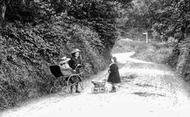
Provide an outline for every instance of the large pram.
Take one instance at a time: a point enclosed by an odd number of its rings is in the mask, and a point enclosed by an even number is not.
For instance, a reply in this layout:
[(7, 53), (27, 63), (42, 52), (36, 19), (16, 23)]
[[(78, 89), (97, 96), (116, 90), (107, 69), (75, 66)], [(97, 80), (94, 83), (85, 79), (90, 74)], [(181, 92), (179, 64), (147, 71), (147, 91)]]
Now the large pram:
[(56, 79), (53, 83), (53, 87), (50, 89), (50, 93), (54, 93), (62, 90), (63, 92), (68, 93), (72, 92), (70, 87), (76, 85), (77, 83), (82, 90), (83, 88), (81, 73), (82, 75), (81, 71), (80, 73), (76, 73), (72, 74), (68, 77), (65, 77), (64, 74), (62, 74), (60, 67), (57, 65), (52, 65), (51, 67), (50, 65), (50, 70), (52, 74), (53, 74)]

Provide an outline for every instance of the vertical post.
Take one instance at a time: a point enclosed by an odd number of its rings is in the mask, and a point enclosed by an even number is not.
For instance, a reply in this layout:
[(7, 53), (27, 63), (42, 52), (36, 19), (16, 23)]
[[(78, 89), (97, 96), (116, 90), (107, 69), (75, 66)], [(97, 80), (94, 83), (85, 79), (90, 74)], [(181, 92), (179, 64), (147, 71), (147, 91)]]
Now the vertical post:
[(146, 37), (146, 43), (150, 42), (149, 41), (148, 36), (148, 32), (144, 33), (143, 33)]
[(5, 3), (2, 7), (2, 17), (4, 21), (5, 18), (6, 7)]
[(4, 0), (3, 2), (0, 6), (0, 27), (3, 27), (4, 23), (5, 16), (6, 10), (6, 5)]

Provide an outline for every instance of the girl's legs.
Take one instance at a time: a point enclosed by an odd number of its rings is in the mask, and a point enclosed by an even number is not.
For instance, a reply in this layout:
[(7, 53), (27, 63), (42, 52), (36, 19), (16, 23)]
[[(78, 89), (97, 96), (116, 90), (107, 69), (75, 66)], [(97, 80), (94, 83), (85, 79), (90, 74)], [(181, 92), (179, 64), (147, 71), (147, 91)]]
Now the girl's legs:
[(116, 88), (114, 83), (112, 83), (112, 87), (111, 92), (116, 92)]
[(71, 86), (70, 89), (70, 93), (73, 93), (73, 86)]
[(75, 85), (76, 89), (76, 93), (80, 93), (80, 91), (78, 89), (79, 85), (78, 87), (79, 84), (78, 83)]
[[(75, 91), (76, 93), (80, 93), (80, 91), (78, 89), (79, 85), (78, 87), (78, 82), (75, 86)], [(73, 93), (73, 86), (71, 86), (70, 89), (70, 93)]]

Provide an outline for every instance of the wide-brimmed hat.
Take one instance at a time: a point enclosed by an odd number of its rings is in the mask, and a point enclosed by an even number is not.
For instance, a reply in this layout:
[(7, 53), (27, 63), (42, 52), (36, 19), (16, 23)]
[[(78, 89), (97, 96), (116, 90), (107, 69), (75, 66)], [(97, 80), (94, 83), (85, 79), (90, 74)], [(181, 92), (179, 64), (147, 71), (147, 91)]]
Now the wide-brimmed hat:
[(61, 63), (65, 63), (69, 61), (71, 59), (69, 58), (64, 56), (64, 57), (61, 58)]
[(81, 50), (77, 49), (75, 49), (71, 52), (72, 54), (77, 52), (81, 52)]

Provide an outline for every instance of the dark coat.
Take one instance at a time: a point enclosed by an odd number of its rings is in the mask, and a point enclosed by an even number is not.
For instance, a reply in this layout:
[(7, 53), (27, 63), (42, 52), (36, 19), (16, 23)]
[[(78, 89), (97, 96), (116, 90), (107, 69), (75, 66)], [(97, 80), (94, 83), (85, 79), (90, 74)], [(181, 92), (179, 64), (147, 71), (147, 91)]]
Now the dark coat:
[(71, 60), (68, 61), (69, 66), (74, 70), (76, 70), (74, 69), (78, 66), (76, 65), (80, 65), (78, 64), (82, 65), (81, 58), (81, 56), (77, 59), (73, 57), (72, 56)]
[(121, 81), (119, 72), (118, 67), (116, 63), (112, 63), (109, 68), (109, 73), (108, 80), (107, 81), (111, 83), (120, 83)]

